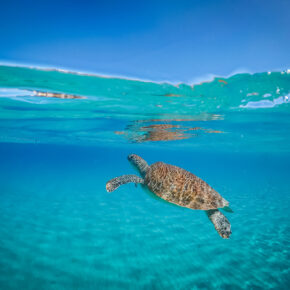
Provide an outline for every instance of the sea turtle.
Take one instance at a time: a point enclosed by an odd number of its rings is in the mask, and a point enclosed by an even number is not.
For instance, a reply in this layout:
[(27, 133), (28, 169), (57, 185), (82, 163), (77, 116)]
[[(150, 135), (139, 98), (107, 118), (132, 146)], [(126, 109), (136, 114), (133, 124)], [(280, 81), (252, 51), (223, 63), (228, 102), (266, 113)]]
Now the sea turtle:
[(228, 220), (217, 208), (223, 208), (225, 211), (232, 212), (227, 201), (209, 185), (198, 177), (191, 173), (179, 167), (171, 165), (161, 162), (157, 162), (149, 166), (146, 161), (136, 154), (132, 154), (127, 157), (128, 159), (135, 168), (137, 168), (142, 178), (135, 175), (123, 175), (109, 180), (106, 184), (106, 190), (110, 193), (122, 185), (131, 182), (137, 184), (139, 183), (146, 187), (156, 196), (166, 201), (186, 208), (204, 210), (219, 234), (223, 238), (228, 238), (231, 234), (231, 226)]

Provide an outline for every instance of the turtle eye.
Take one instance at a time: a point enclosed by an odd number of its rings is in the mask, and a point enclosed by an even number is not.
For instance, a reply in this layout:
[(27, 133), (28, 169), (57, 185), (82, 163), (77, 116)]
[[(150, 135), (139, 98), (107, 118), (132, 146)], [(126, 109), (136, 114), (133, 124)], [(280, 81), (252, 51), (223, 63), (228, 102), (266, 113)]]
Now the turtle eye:
[(128, 160), (131, 160), (136, 158), (136, 155), (135, 154), (131, 154), (128, 156)]

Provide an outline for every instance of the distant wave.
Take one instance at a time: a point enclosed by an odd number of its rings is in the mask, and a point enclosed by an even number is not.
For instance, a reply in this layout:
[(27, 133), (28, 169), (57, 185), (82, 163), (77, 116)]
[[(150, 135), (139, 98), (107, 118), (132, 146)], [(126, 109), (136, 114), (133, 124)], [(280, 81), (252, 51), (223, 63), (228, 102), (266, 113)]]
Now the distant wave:
[[(209, 74), (198, 77), (196, 77), (191, 80), (187, 82), (182, 82), (178, 80), (174, 81), (164, 80), (152, 80), (144, 78), (135, 77), (115, 74), (107, 74), (95, 72), (77, 71), (72, 69), (51, 67), (46, 66), (36, 65), (16, 64), (12, 63), (0, 62), (0, 66), (14, 67), (19, 68), (26, 68), (44, 71), (55, 71), (63, 73), (84, 76), (88, 76), (102, 78), (116, 79), (120, 79), (136, 81), (154, 83), (160, 84), (167, 83), (176, 86), (182, 85), (183, 84), (193, 86), (199, 84), (210, 82), (218, 78), (222, 78), (226, 79), (239, 74), (252, 74), (250, 75), (257, 73), (245, 68), (241, 68), (237, 69), (226, 75), (222, 75), (209, 73)], [(290, 69), (279, 71), (280, 70), (275, 71), (269, 71), (266, 73), (270, 74), (273, 72), (279, 72), (282, 74), (286, 73), (290, 75)]]
[(147, 114), (171, 114), (175, 112), (179, 115), (187, 115), (205, 113), (215, 113), (221, 110), (230, 110), (234, 108), (271, 108), (287, 103), (290, 91), (290, 70), (280, 72), (246, 73), (235, 74), (225, 78), (212, 75), (212, 80), (192, 85), (181, 83), (177, 85), (168, 82), (164, 83), (106, 76), (97, 75), (52, 68), (42, 68), (8, 65), (10, 66), (0, 66), (0, 97), (13, 98), (19, 100), (40, 103), (37, 98), (50, 98), (50, 102), (57, 102), (52, 99), (62, 99), (65, 103), (74, 98), (76, 103), (83, 102), (90, 103), (94, 106), (105, 108), (110, 111), (125, 110), (137, 112), (141, 111)]
[(0, 66), (12, 67), (19, 68), (26, 68), (38, 70), (43, 71), (55, 71), (68, 74), (71, 74), (83, 76), (88, 76), (101, 78), (116, 79), (120, 79), (136, 81), (145, 82), (151, 82), (159, 84), (165, 83), (169, 83), (173, 85), (176, 85), (182, 83), (179, 81), (157, 80), (152, 80), (144, 78), (140, 78), (136, 77), (114, 74), (106, 74), (97, 72), (77, 71), (72, 69), (62, 68), (51, 67), (34, 65), (16, 64), (10, 63), (0, 62)]

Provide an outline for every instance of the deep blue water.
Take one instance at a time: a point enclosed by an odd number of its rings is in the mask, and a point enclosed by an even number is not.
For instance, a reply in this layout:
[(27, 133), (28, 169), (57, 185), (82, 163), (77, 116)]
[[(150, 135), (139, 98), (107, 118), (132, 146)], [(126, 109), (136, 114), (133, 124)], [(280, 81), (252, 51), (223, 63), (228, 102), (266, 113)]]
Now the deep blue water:
[[(87, 99), (67, 99), (47, 98), (31, 95), (33, 89), (52, 91), (49, 77), (37, 77), (22, 72), (22, 80), (15, 81), (12, 91), (9, 74), (2, 81), (1, 115), (0, 132), (0, 289), (290, 289), (290, 224), (289, 219), (290, 197), (289, 102), (289, 84), (285, 79), (279, 84), (280, 92), (276, 92), (277, 79), (264, 80), (265, 84), (248, 77), (246, 82), (241, 75), (240, 84), (252, 86), (251, 93), (267, 85), (273, 96), (243, 95), (249, 107), (239, 107), (236, 92), (240, 92), (236, 83), (226, 91), (219, 91), (214, 82), (205, 89), (204, 101), (195, 96), (165, 97), (165, 102), (151, 95), (146, 101), (132, 101), (134, 88), (140, 99), (147, 94), (138, 82), (121, 88), (130, 96), (128, 101), (119, 91), (114, 96), (108, 84), (99, 85), (102, 96), (95, 97), (88, 93), (85, 84), (83, 94), (76, 88), (76, 95), (86, 95)], [(106, 181), (118, 175), (136, 173), (126, 159), (131, 152), (141, 156), (150, 164), (160, 161), (179, 166), (192, 172), (207, 182), (229, 201), (234, 213), (225, 213), (231, 223), (232, 235), (227, 241), (219, 236), (203, 211), (187, 209), (170, 205), (152, 198), (138, 186), (128, 184), (109, 194), (105, 189)], [(151, 91), (166, 90), (166, 94), (181, 88), (152, 84)], [(66, 82), (74, 85), (73, 76), (62, 74), (57, 77), (72, 78)], [(215, 93), (221, 97), (222, 108), (218, 108), (219, 99), (211, 98)], [(164, 109), (169, 98), (177, 103)], [(72, 94), (73, 90), (58, 89), (59, 93)], [(157, 99), (162, 107), (150, 106)], [(272, 98), (270, 108), (264, 98)], [(227, 99), (231, 91), (235, 100)], [(65, 82), (57, 81), (58, 86), (64, 86)], [(29, 89), (22, 84), (29, 81)], [(76, 76), (81, 79), (90, 76)], [(226, 80), (229, 86), (232, 80)]]
[(109, 178), (122, 174), (134, 172), (125, 158), (133, 150), (113, 150), (109, 148), (93, 148), (69, 146), (4, 144), (0, 146), (1, 159), (0, 234), (1, 238), (0, 283), (2, 289), (36, 289), (105, 289), (137, 289), (169, 289), (215, 288), (225, 289), (242, 288), (246, 289), (285, 288), (289, 287), (289, 241), (290, 237), (289, 212), (289, 155), (253, 154), (228, 154), (176, 152), (133, 148), (150, 163), (161, 159), (197, 173), (230, 201), (234, 214), (227, 214), (232, 226), (232, 237), (228, 240), (221, 239), (202, 211), (194, 211), (167, 205), (151, 198), (133, 185), (127, 185), (110, 194), (106, 193), (104, 184)]

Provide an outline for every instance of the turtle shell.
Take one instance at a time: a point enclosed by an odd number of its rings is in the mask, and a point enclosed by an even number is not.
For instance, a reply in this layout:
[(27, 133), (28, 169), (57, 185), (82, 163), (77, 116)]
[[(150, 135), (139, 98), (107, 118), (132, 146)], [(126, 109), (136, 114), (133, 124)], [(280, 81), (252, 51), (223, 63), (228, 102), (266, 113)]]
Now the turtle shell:
[(229, 205), (228, 201), (227, 201), (209, 185), (198, 177), (191, 173), (181, 168), (161, 162), (157, 162), (150, 166), (146, 173), (145, 179), (145, 183), (151, 191), (161, 198), (171, 203), (181, 206), (193, 209), (206, 210), (221, 208)]

